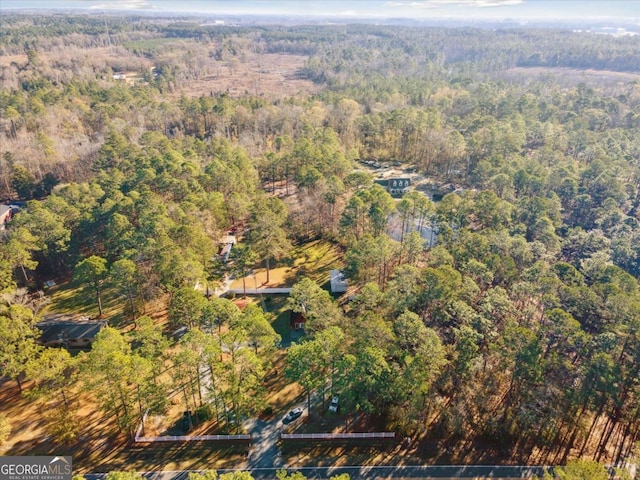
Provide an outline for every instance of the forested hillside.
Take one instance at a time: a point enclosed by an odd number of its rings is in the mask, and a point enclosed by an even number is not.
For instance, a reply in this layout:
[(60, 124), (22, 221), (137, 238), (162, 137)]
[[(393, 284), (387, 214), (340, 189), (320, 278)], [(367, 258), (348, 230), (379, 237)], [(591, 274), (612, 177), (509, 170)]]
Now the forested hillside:
[[(256, 265), (284, 260), (293, 246), (319, 238), (340, 246), (352, 291), (341, 305), (309, 279), (297, 283), (288, 301), (293, 310), (307, 315), (306, 338), (287, 351), (287, 375), (312, 396), (338, 391), (343, 410), (381, 417), (386, 426), (405, 435), (439, 441), (460, 452), (471, 444), (488, 445), (501, 457), (549, 464), (580, 456), (611, 462), (628, 457), (640, 433), (640, 36), (618, 37), (570, 31), (413, 28), (362, 25), (234, 28), (163, 19), (108, 17), (108, 34), (103, 18), (3, 16), (0, 34), (2, 61), (0, 100), (0, 198), (27, 203), (0, 234), (0, 329), (2, 373), (59, 394), (83, 381), (94, 391), (105, 414), (116, 414), (121, 431), (131, 435), (143, 409), (164, 409), (168, 389), (182, 388), (189, 409), (210, 403), (213, 416), (251, 414), (265, 407), (261, 381), (271, 364), (278, 339), (260, 308), (239, 310), (228, 299), (209, 299), (192, 289), (197, 284), (216, 286), (225, 271), (214, 259), (217, 239), (232, 227), (245, 231), (247, 250), (238, 249), (233, 272), (243, 277)], [(131, 320), (133, 334), (110, 328), (94, 349), (74, 360), (34, 345), (40, 304), (14, 293), (19, 286), (38, 291), (47, 278), (82, 281), (99, 301), (102, 287), (116, 289)], [(447, 193), (439, 202), (418, 187), (397, 200), (373, 180), (375, 173), (361, 162), (394, 163)], [(162, 331), (147, 317), (138, 318), (148, 302), (167, 297), (169, 325), (193, 329), (171, 350), (162, 340)], [(221, 385), (215, 400), (203, 399), (197, 375), (207, 366)], [(425, 224), (437, 231), (436, 245), (430, 249), (417, 231)], [(56, 379), (40, 376), (45, 362), (67, 365)], [(177, 369), (173, 384), (157, 380), (167, 364)], [(65, 399), (59, 406), (68, 423), (75, 413)], [(390, 220), (402, 223), (400, 238), (390, 236)], [(108, 389), (95, 378), (112, 379)]]

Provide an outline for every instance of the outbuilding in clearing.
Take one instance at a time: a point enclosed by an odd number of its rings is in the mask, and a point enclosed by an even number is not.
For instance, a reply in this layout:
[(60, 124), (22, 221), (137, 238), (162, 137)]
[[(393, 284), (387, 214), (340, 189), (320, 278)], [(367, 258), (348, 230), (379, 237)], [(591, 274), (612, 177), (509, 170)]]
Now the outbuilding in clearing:
[(332, 293), (345, 293), (347, 290), (347, 281), (344, 275), (341, 270), (330, 270), (330, 287)]

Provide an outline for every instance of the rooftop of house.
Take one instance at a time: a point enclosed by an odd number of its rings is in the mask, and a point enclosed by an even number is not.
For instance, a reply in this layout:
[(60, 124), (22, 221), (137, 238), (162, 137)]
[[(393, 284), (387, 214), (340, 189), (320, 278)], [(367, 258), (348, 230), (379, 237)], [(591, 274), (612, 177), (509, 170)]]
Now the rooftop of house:
[(237, 241), (236, 237), (233, 235), (225, 235), (219, 239), (218, 243), (224, 245), (234, 245)]
[(342, 293), (346, 292), (348, 284), (347, 279), (344, 274), (341, 270), (330, 270), (330, 287), (332, 293)]
[(41, 343), (46, 345), (51, 344), (64, 344), (65, 342), (83, 340), (93, 340), (100, 331), (107, 323), (103, 321), (93, 321), (86, 317), (76, 320), (48, 320), (38, 323), (37, 326), (42, 333), (40, 340)]
[(335, 269), (330, 271), (330, 281), (335, 282), (346, 282), (347, 280), (344, 274), (341, 270), (340, 270)]
[(396, 182), (396, 185), (402, 184), (407, 186), (411, 184), (411, 178), (407, 177), (390, 177), (384, 178), (374, 179), (374, 183), (384, 186), (392, 186), (395, 184), (392, 182)]

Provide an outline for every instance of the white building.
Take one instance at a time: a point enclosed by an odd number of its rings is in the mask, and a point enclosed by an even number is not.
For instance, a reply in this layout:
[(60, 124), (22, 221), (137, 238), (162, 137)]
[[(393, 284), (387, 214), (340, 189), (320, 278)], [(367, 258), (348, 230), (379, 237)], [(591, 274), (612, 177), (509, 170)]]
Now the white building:
[(347, 281), (343, 273), (339, 270), (330, 270), (330, 287), (332, 293), (345, 293), (347, 290)]

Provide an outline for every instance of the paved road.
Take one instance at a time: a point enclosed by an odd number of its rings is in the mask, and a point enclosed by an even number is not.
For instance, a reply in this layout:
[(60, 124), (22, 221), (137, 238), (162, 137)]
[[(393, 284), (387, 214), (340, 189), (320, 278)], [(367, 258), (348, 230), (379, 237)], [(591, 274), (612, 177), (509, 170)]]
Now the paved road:
[[(540, 467), (458, 466), (350, 466), (348, 467), (306, 467), (291, 469), (289, 471), (300, 471), (309, 479), (325, 479), (337, 474), (348, 473), (353, 480), (364, 479), (392, 478), (396, 479), (407, 478), (477, 478), (481, 477), (494, 478), (531, 478), (535, 476), (542, 476), (544, 469)], [(255, 479), (275, 479), (275, 474), (273, 470), (255, 469), (250, 471)]]
[[(536, 466), (486, 466), (464, 465), (458, 466), (446, 465), (441, 466), (363, 466), (286, 468), (290, 473), (299, 471), (309, 479), (327, 479), (332, 476), (348, 472), (352, 480), (366, 479), (416, 479), (439, 478), (525, 478), (542, 477), (546, 467)], [(148, 472), (143, 475), (150, 480), (186, 480), (190, 471), (180, 472)], [(284, 468), (249, 467), (244, 471), (249, 471), (256, 480), (275, 480), (277, 470)], [(104, 480), (105, 474), (84, 474), (85, 480)], [(218, 470), (219, 474), (231, 472), (239, 470)]]
[(253, 419), (245, 423), (245, 430), (249, 432), (252, 436), (252, 443), (247, 460), (247, 465), (249, 469), (266, 468), (270, 470), (274, 468), (282, 468), (284, 464), (278, 444), (278, 440), (281, 429), (278, 422), (274, 420), (269, 422), (259, 419)]

